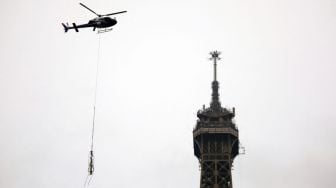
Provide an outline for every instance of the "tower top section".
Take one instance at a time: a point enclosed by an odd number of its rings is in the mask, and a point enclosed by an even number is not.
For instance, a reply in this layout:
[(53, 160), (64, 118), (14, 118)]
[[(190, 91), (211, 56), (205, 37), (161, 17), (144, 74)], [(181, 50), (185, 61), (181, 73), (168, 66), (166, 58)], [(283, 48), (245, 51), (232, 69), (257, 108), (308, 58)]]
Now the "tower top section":
[(235, 112), (234, 108), (231, 110), (222, 107), (219, 98), (219, 83), (217, 80), (217, 62), (221, 59), (220, 56), (221, 52), (217, 51), (214, 51), (210, 52), (211, 57), (208, 59), (213, 62), (213, 67), (214, 77), (212, 83), (212, 91), (211, 98), (210, 107), (206, 108), (203, 105), (203, 109), (199, 110), (197, 114), (197, 115), (199, 119), (198, 125), (200, 125), (196, 127), (203, 126), (208, 126), (205, 124), (207, 124), (211, 121), (210, 125), (211, 123), (212, 127), (215, 123), (218, 126), (225, 126), (223, 121), (230, 122), (228, 126), (235, 127), (233, 123), (231, 123), (231, 119), (235, 116)]
[(214, 74), (212, 84), (212, 90), (210, 107), (203, 106), (203, 108), (197, 112), (197, 121), (193, 131), (194, 154), (199, 160), (201, 169), (200, 188), (232, 188), (232, 175), (231, 171), (234, 158), (239, 154), (239, 132), (233, 119), (235, 115), (235, 108), (231, 110), (221, 106), (219, 98), (219, 83), (217, 80), (217, 63), (221, 58), (219, 57), (221, 53), (217, 51), (211, 51), (209, 60), (213, 62), (213, 69)]

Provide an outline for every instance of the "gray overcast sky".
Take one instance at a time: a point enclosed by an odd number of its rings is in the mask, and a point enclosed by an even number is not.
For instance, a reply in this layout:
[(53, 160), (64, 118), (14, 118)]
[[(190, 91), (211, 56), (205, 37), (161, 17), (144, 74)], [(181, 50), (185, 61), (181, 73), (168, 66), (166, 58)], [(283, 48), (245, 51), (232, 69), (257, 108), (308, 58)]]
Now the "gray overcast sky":
[[(96, 133), (95, 138), (96, 172), (90, 187), (185, 188), (199, 187), (199, 177), (198, 162), (193, 155), (192, 130), (195, 124), (197, 110), (210, 103), (210, 85), (212, 77), (211, 63), (207, 60), (209, 50), (222, 50), (222, 60), (219, 66), (219, 74), (221, 101), (223, 105), (236, 108), (236, 122), (240, 130), (240, 139), (246, 150), (246, 155), (238, 156), (234, 162), (233, 181), (235, 188), (298, 188), (335, 187), (336, 161), (335, 139), (336, 127), (335, 99), (336, 65), (336, 0), (183, 0), (146, 0), (140, 1), (122, 0), (85, 0), (85, 4), (99, 13), (127, 10), (126, 14), (116, 16), (119, 22), (112, 32), (101, 35), (101, 61), (97, 99)], [(60, 22), (84, 23), (95, 16), (78, 5), (78, 1), (70, 0), (47, 1), (37, 0), (1, 0), (0, 5), (0, 20), (1, 24), (0, 47), (0, 188), (36, 188), (83, 187), (87, 169), (98, 45), (98, 35), (89, 29), (64, 33)]]

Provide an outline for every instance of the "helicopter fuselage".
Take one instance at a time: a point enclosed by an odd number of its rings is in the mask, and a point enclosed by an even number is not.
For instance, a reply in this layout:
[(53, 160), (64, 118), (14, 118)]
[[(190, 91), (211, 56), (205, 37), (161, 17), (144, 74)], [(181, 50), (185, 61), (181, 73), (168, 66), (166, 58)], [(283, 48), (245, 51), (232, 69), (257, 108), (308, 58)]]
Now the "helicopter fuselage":
[(106, 28), (111, 27), (117, 24), (117, 23), (116, 19), (113, 19), (109, 17), (98, 17), (93, 19), (88, 22), (89, 25), (93, 25), (93, 27), (100, 28)]

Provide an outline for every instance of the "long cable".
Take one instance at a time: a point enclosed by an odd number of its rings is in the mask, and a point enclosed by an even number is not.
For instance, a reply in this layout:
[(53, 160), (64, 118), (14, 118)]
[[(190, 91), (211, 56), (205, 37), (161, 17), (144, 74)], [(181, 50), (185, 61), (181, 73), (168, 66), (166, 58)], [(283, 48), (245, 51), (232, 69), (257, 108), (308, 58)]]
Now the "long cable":
[(92, 128), (91, 145), (91, 150), (93, 151), (94, 136), (95, 120), (95, 115), (96, 105), (97, 97), (98, 83), (99, 67), (100, 61), (100, 57), (101, 35), (99, 35), (98, 40), (98, 51), (96, 70), (96, 78), (95, 82), (94, 99), (93, 111)]
[[(94, 171), (94, 152), (93, 154), (94, 138), (95, 125), (96, 107), (97, 95), (98, 85), (98, 77), (99, 73), (100, 55), (101, 37), (99, 34), (98, 41), (98, 47), (96, 71), (95, 86), (94, 95), (93, 112), (92, 125), (91, 146), (89, 154), (88, 176), (86, 178), (84, 186), (85, 187), (89, 185), (91, 181)], [(88, 179), (89, 175), (91, 177)]]

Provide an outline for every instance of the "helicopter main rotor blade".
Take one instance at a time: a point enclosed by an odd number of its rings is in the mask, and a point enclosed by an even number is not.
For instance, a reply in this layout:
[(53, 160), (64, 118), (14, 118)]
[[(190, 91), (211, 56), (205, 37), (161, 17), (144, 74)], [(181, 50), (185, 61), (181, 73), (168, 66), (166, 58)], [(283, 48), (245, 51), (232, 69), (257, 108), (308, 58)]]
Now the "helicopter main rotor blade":
[(117, 14), (126, 13), (128, 11), (119, 11), (121, 12), (117, 12), (109, 14), (103, 15), (104, 16), (109, 16)]
[(79, 4), (90, 11), (95, 14), (99, 17), (100, 17), (102, 16), (98, 14), (83, 4), (81, 3), (79, 3)]

